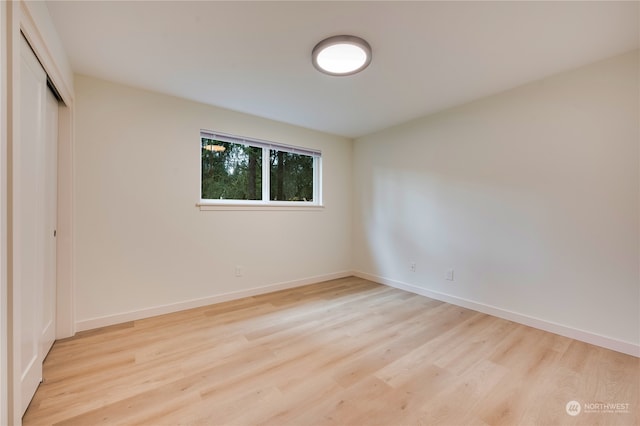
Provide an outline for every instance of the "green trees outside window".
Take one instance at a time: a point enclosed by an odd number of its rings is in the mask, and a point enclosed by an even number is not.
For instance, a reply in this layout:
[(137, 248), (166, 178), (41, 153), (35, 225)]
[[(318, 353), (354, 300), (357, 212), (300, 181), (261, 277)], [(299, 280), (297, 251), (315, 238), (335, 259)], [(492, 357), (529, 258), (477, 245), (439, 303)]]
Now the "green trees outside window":
[(313, 201), (313, 157), (309, 156), (274, 150), (270, 150), (270, 200), (277, 201)]
[[(307, 155), (231, 142), (227, 142), (201, 137), (201, 179), (201, 198), (211, 200), (263, 200), (263, 179), (269, 179), (268, 198), (271, 201), (314, 202), (314, 156)], [(263, 155), (267, 156), (269, 170), (263, 170)]]
[(211, 199), (262, 200), (262, 148), (202, 138), (202, 189), (201, 199)]

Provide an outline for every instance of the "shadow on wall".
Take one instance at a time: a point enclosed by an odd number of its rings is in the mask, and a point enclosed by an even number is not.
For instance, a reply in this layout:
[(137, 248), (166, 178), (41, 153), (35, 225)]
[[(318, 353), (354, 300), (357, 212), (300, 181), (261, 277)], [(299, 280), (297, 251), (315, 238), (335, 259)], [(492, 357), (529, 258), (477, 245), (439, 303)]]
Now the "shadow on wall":
[[(524, 283), (505, 279), (526, 271), (528, 282), (533, 285), (544, 277), (544, 265), (548, 263), (543, 231), (548, 210), (533, 196), (523, 196), (512, 188), (501, 188), (479, 181), (464, 181), (440, 173), (414, 170), (377, 169), (365, 182), (371, 182), (371, 187), (360, 188), (364, 214), (361, 224), (366, 241), (362, 255), (370, 273), (382, 277), (390, 277), (406, 283), (451, 294), (458, 294), (457, 287), (464, 287), (470, 295), (482, 297), (474, 291), (479, 281), (508, 297), (521, 297), (518, 287)], [(456, 287), (445, 281), (446, 271), (460, 265), (455, 276)], [(410, 267), (415, 261), (416, 271), (412, 272)], [(520, 254), (527, 251), (526, 259)]]

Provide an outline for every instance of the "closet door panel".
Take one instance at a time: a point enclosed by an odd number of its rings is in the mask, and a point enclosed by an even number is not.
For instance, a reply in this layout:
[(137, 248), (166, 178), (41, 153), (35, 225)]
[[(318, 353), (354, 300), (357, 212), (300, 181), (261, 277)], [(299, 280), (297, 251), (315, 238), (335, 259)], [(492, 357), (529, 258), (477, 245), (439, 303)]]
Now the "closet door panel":
[(18, 299), (18, 312), (19, 324), (14, 326), (18, 335), (20, 350), (19, 362), (21, 407), (24, 413), (42, 377), (42, 356), (40, 343), (42, 327), (42, 284), (44, 276), (44, 239), (43, 206), (44, 158), (44, 122), (46, 91), (46, 75), (27, 43), (23, 39), (21, 49), (20, 90), (20, 139), (13, 145), (14, 155), (14, 192), (13, 196), (14, 216), (14, 283), (13, 287)]

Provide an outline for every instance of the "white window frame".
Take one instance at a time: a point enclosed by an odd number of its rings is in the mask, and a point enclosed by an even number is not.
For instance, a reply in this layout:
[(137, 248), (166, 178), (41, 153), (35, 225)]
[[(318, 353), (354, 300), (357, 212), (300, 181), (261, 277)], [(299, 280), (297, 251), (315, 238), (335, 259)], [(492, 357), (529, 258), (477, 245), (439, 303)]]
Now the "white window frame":
[[(203, 138), (204, 138), (262, 148), (262, 200), (200, 199), (196, 205), (202, 210), (225, 210), (229, 209), (238, 210), (272, 209), (287, 210), (313, 210), (324, 207), (322, 201), (322, 154), (320, 150), (288, 145), (252, 138), (205, 130), (200, 130), (199, 147)], [(270, 201), (270, 150), (275, 150), (311, 156), (313, 160), (313, 201)], [(200, 181), (199, 190), (202, 197), (202, 161), (200, 161)]]

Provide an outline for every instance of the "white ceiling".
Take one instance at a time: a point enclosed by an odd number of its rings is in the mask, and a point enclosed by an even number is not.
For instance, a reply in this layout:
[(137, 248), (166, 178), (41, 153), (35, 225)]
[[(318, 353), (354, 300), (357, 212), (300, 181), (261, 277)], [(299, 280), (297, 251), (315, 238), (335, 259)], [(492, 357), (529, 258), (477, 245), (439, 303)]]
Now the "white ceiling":
[[(639, 47), (639, 2), (239, 2), (135, 2), (55, 1), (47, 4), (75, 72), (343, 136), (356, 137), (563, 71), (631, 50)], [(347, 33), (365, 38), (373, 48), (373, 62), (363, 73), (348, 77), (331, 77), (317, 72), (310, 62), (311, 48), (324, 37)]]

